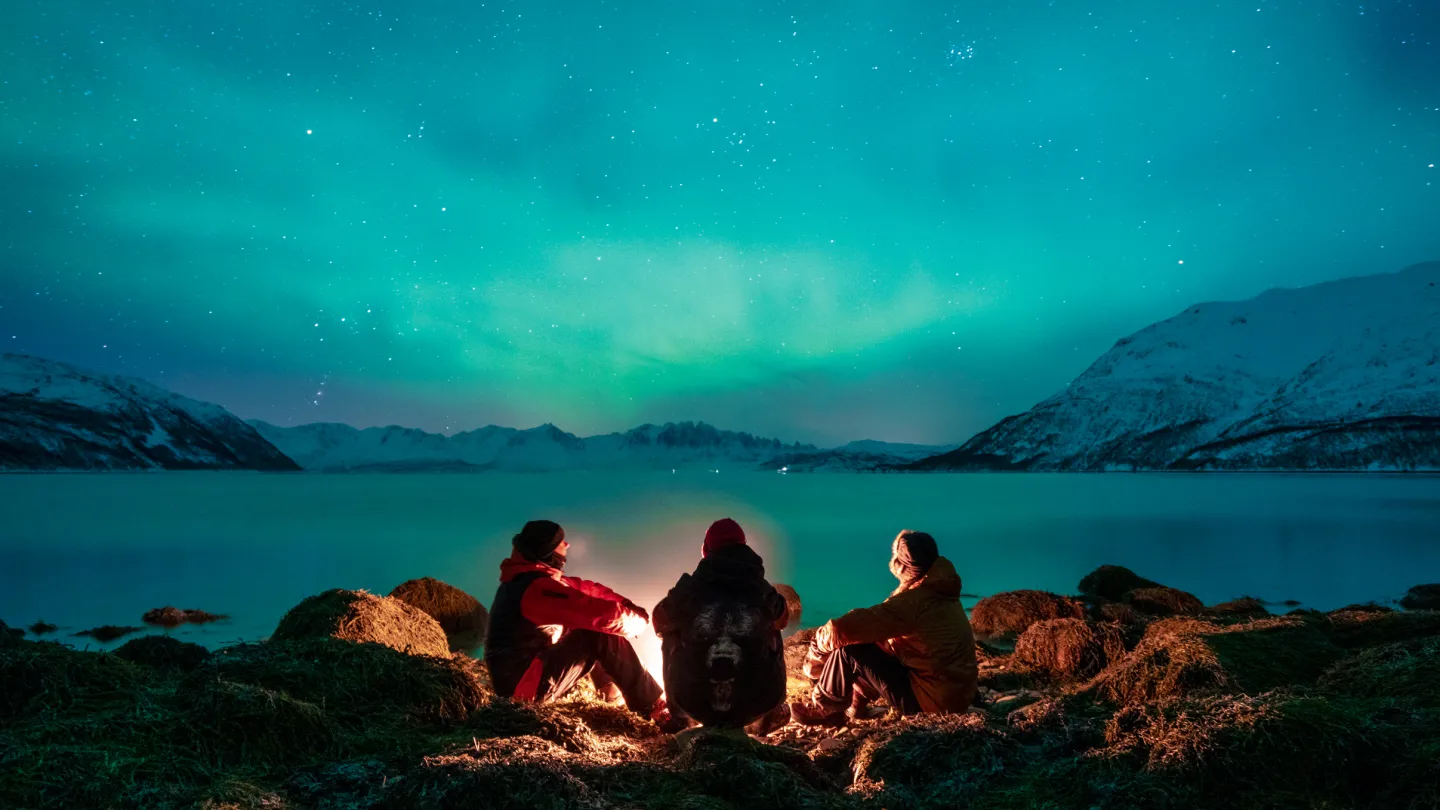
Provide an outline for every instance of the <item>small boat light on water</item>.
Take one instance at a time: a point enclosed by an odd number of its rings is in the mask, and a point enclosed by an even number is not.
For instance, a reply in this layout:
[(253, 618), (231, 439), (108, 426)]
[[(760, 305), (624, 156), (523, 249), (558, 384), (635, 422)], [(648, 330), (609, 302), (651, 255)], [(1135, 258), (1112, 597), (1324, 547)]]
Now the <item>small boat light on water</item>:
[(784, 466), (783, 466), (777, 471), (782, 474), (786, 474), (788, 471), (788, 465)]

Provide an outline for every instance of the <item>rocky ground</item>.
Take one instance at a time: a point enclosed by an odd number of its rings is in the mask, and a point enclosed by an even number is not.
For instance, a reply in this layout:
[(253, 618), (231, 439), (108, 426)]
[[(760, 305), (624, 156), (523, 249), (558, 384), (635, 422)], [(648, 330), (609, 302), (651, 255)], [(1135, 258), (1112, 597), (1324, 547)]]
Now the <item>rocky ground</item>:
[[(1440, 808), (1440, 619), (1434, 586), (1415, 588), (1404, 612), (1375, 606), (1273, 615), (1256, 599), (1206, 607), (1192, 596), (1109, 566), (1085, 577), (1076, 597), (1025, 590), (986, 598), (972, 612), (981, 643), (981, 695), (972, 711), (958, 716), (885, 717), (836, 730), (787, 726), (761, 741), (738, 733), (694, 730), (672, 737), (590, 692), (551, 706), (522, 706), (492, 696), (483, 666), (454, 648), (456, 632), (473, 631), (474, 605), (431, 581), (392, 597), (331, 590), (292, 609), (269, 641), (212, 651), (164, 636), (138, 637), (111, 653), (86, 653), (0, 627), (0, 808), (334, 808), (922, 808)], [(798, 666), (807, 639), (803, 632), (789, 642), (790, 660)], [(433, 616), (449, 616), (450, 638)], [(792, 693), (803, 693), (804, 681), (792, 675)]]

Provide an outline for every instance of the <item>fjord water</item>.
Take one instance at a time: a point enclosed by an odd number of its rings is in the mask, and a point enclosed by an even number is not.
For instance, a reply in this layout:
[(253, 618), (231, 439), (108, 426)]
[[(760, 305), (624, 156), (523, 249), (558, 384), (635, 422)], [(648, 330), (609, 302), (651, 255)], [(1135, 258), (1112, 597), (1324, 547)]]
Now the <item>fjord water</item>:
[(41, 619), (61, 625), (57, 638), (99, 624), (138, 625), (145, 609), (168, 605), (229, 614), (228, 622), (173, 631), (182, 638), (213, 645), (266, 637), (289, 606), (328, 587), (361, 588), (382, 594), (411, 577), (435, 576), (490, 602), (510, 537), (525, 520), (544, 516), (564, 524), (574, 547), (567, 573), (608, 582), (643, 605), (653, 605), (680, 574), (694, 566), (705, 526), (724, 515), (741, 521), (766, 559), (773, 581), (791, 582), (803, 596), (806, 625), (883, 598), (895, 583), (886, 570), (890, 539), (903, 527), (930, 531), (961, 573), (968, 595), (1030, 587), (1072, 593), (1081, 575), (1101, 563), (1116, 563), (1214, 602), (1246, 594), (1327, 609), (1362, 601), (1391, 601), (1415, 583), (1440, 581), (1440, 477), (1370, 475), (793, 475), (718, 473), (487, 475), (284, 475), (212, 473), (0, 476), (0, 618), (14, 626)]

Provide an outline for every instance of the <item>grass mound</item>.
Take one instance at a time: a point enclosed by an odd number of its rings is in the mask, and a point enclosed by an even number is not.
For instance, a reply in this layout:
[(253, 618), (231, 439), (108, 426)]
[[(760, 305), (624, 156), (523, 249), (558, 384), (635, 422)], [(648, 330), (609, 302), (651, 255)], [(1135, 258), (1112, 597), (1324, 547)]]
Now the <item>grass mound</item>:
[(1129, 592), (1124, 596), (1124, 601), (1143, 613), (1154, 616), (1197, 615), (1205, 611), (1204, 603), (1193, 595), (1177, 589), (1161, 586), (1136, 589)]
[(785, 599), (788, 610), (787, 628), (798, 628), (803, 614), (803, 606), (799, 595), (792, 586), (785, 584), (775, 584), (773, 588)]
[(1056, 618), (1084, 618), (1084, 606), (1076, 600), (1048, 592), (1035, 590), (1017, 590), (993, 595), (980, 600), (971, 611), (970, 618), (972, 629), (981, 636), (990, 637), (1022, 633), (1034, 623)]
[(1351, 658), (1339, 662), (1320, 678), (1319, 687), (1326, 692), (1356, 698), (1393, 698), (1405, 703), (1440, 710), (1440, 637), (1419, 639), (1368, 649)]
[(536, 737), (557, 745), (572, 753), (594, 756), (603, 751), (599, 739), (586, 723), (571, 712), (559, 709), (553, 705), (539, 705), (502, 699), (497, 699), (472, 714), (465, 726), (484, 738)]
[(699, 728), (678, 734), (675, 745), (679, 749), (672, 765), (679, 770), (688, 789), (736, 806), (781, 807), (812, 807), (823, 802), (823, 794), (839, 787), (800, 750), (760, 742), (737, 730)]
[(1326, 615), (1328, 619), (1327, 633), (1336, 645), (1350, 649), (1383, 645), (1418, 638), (1440, 636), (1440, 611), (1434, 610), (1396, 611), (1367, 609), (1364, 605), (1334, 611)]
[(982, 717), (976, 714), (907, 717), (890, 728), (866, 738), (855, 756), (853, 792), (873, 799), (883, 806), (914, 804), (930, 807), (951, 807), (968, 803), (988, 783), (1005, 772), (1009, 764), (1023, 756), (1020, 746), (1005, 735), (987, 728)]
[(1009, 712), (1005, 720), (1016, 739), (1025, 744), (1039, 746), (1042, 752), (1051, 755), (1065, 755), (1103, 746), (1105, 741), (1104, 726), (1111, 712), (1086, 697), (1077, 695), (1065, 695), (1057, 697), (1049, 697)]
[(473, 650), (483, 643), (488, 621), (488, 611), (477, 599), (460, 589), (430, 577), (407, 580), (392, 590), (390, 596), (422, 611), (437, 621), (447, 637), (450, 649), (468, 651)]
[(282, 691), (298, 699), (315, 704), (342, 721), (360, 724), (377, 715), (390, 714), (427, 722), (456, 723), (487, 702), (489, 694), (473, 671), (460, 660), (408, 655), (379, 644), (357, 644), (329, 637), (292, 642), (270, 642), (240, 645), (218, 651), (189, 678), (203, 680), (220, 679)]
[(1440, 584), (1424, 584), (1411, 587), (1400, 602), (1401, 606), (1408, 610), (1440, 610)]
[(114, 655), (137, 664), (175, 672), (189, 672), (199, 667), (209, 658), (210, 652), (202, 646), (161, 635), (152, 635), (131, 640), (115, 650)]
[(1142, 577), (1125, 567), (1112, 565), (1103, 565), (1081, 578), (1078, 588), (1079, 592), (1088, 596), (1112, 602), (1121, 601), (1125, 594), (1131, 591), (1145, 588), (1162, 587), (1160, 584)]
[(1028, 667), (1046, 672), (1055, 677), (1063, 679), (1092, 677), (1112, 661), (1118, 660), (1126, 654), (1124, 634), (1117, 625), (1109, 623), (1093, 623), (1078, 618), (1047, 620), (1033, 624), (1021, 634), (1016, 643), (1014, 654), (1016, 661)]
[(445, 657), (449, 655), (449, 644), (443, 630), (435, 620), (422, 611), (397, 599), (377, 596), (363, 591), (333, 589), (303, 600), (282, 618), (271, 638), (277, 641), (295, 641), (329, 637), (354, 642), (374, 642), (405, 653)]
[(325, 713), (318, 706), (272, 689), (220, 679), (188, 681), (176, 696), (186, 707), (189, 724), (176, 730), (185, 744), (198, 746), (205, 760), (221, 765), (297, 763), (319, 759), (333, 753), (336, 732)]
[(1310, 696), (1279, 690), (1257, 695), (1228, 695), (1126, 707), (1106, 725), (1110, 756), (1134, 757), (1146, 768), (1187, 786), (1207, 806), (1285, 807), (1366, 805), (1376, 800), (1385, 786), (1387, 774), (1405, 746), (1405, 734), (1375, 722), (1374, 707), (1363, 702)]
[(1258, 693), (1280, 686), (1313, 683), (1324, 670), (1339, 657), (1339, 651), (1315, 628), (1300, 618), (1276, 617), (1238, 624), (1222, 625), (1191, 618), (1164, 619), (1150, 625), (1141, 641), (1131, 653), (1102, 672), (1091, 684), (1102, 697), (1122, 705), (1220, 692)]
[(519, 736), (490, 740), (477, 740), (470, 747), (448, 754), (426, 757), (420, 766), (392, 781), (375, 806), (381, 810), (470, 810), (483, 807), (489, 810), (569, 810), (575, 808), (600, 808), (606, 806), (597, 793), (570, 771), (579, 761), (577, 757), (551, 742), (538, 737)]
[(108, 654), (83, 653), (54, 642), (17, 641), (0, 647), (0, 720), (11, 720), (41, 712), (53, 714), (71, 710), (80, 710), (97, 702), (133, 700), (140, 687), (141, 673), (132, 663)]

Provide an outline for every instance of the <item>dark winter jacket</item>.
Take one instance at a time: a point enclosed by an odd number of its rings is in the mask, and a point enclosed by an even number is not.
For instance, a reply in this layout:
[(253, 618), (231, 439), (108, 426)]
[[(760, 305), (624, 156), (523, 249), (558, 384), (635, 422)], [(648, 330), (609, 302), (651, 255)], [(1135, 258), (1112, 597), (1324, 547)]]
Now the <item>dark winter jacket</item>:
[(977, 689), (977, 665), (975, 640), (964, 609), (959, 600), (961, 579), (948, 559), (940, 557), (930, 567), (927, 574), (875, 607), (855, 609), (831, 621), (817, 632), (813, 647), (821, 655), (842, 646), (872, 642), (884, 644), (909, 669), (911, 684), (921, 709), (927, 712), (964, 712), (969, 708)]
[(789, 618), (785, 599), (765, 580), (763, 560), (746, 545), (731, 545), (716, 549), (701, 561), (693, 574), (685, 574), (653, 611), (652, 622), (662, 642), (666, 694), (671, 703), (706, 725), (739, 727), (756, 719), (785, 699), (786, 676), (780, 633)]
[(484, 655), (495, 692), (501, 696), (528, 700), (534, 698), (540, 682), (541, 661), (537, 656), (558, 641), (567, 629), (584, 629), (622, 636), (627, 619), (644, 615), (642, 610), (612, 590), (597, 583), (562, 575), (558, 568), (525, 559), (517, 552), (501, 563), (501, 581), (490, 612)]

